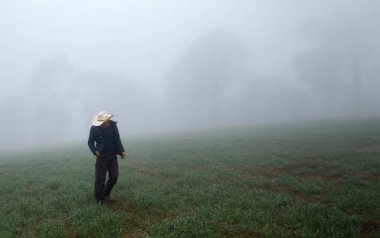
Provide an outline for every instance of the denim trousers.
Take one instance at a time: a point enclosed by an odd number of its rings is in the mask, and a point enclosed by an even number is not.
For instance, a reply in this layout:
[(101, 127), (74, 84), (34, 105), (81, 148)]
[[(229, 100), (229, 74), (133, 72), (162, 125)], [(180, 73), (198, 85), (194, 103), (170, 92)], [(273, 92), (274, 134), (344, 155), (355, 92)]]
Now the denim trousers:
[[(104, 201), (104, 197), (110, 194), (113, 187), (116, 183), (118, 179), (118, 165), (117, 156), (115, 155), (114, 157), (110, 158), (103, 158), (101, 157), (97, 158), (95, 166), (95, 186), (94, 190), (95, 194), (95, 197), (98, 202), (100, 202)], [(108, 179), (106, 183), (106, 177), (108, 171)]]

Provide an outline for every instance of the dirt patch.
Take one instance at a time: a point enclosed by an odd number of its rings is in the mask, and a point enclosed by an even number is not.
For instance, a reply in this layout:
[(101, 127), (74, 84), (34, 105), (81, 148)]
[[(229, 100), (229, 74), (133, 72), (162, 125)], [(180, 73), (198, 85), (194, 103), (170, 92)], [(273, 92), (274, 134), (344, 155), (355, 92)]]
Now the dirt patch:
[(251, 168), (242, 167), (238, 168), (233, 168), (234, 171), (252, 176), (262, 176), (272, 178), (284, 175), (292, 175), (307, 178), (307, 177), (320, 179), (324, 181), (332, 182), (336, 182), (338, 180), (344, 180), (344, 177), (327, 175), (316, 172), (319, 171), (325, 171), (328, 169), (327, 167), (315, 162), (311, 162), (307, 161), (308, 162), (302, 162), (295, 164), (289, 165), (282, 167), (276, 167), (264, 165), (258, 166)]
[(144, 175), (147, 176), (156, 176), (154, 177), (158, 176), (158, 174), (151, 170), (146, 169), (146, 168), (141, 167), (137, 169), (138, 171), (139, 172)]
[[(133, 238), (134, 236), (135, 231), (139, 229), (135, 221), (138, 217), (137, 214), (132, 205), (124, 201), (123, 199), (119, 198), (114, 198), (110, 201), (112, 202), (107, 203), (107, 206), (116, 212), (122, 214), (125, 218), (124, 222), (129, 229), (126, 232), (123, 237), (128, 238)], [(124, 214), (127, 213), (127, 215)]]
[(358, 170), (360, 171), (354, 171), (351, 175), (362, 179), (367, 181), (374, 182), (380, 182), (380, 174), (378, 173), (372, 173), (362, 170)]
[(313, 162), (309, 162), (303, 162), (295, 164), (285, 166), (279, 169), (282, 171), (286, 173), (291, 172), (302, 169), (302, 170), (305, 169), (314, 170), (323, 167), (320, 163)]
[(300, 174), (301, 177), (310, 178), (314, 178), (325, 181), (326, 182), (340, 182), (345, 180), (345, 177), (340, 176), (336, 176), (324, 175), (314, 172), (304, 172)]
[(128, 212), (132, 214), (136, 213), (135, 212), (133, 208), (130, 204), (119, 198), (114, 198), (106, 205), (108, 206), (113, 210), (117, 212)]
[[(265, 237), (264, 235), (258, 232), (247, 231), (247, 230), (238, 224), (234, 224), (234, 229), (232, 234), (229, 234), (229, 237), (240, 238), (261, 238)], [(219, 231), (231, 226), (232, 225), (227, 222), (216, 222), (218, 223), (214, 223), (216, 227), (218, 227)]]
[(242, 233), (234, 234), (234, 237), (237, 238), (261, 238), (265, 237), (265, 236), (261, 234), (256, 232), (257, 233), (246, 233), (248, 234)]
[(63, 226), (66, 231), (68, 232), (68, 238), (73, 238), (77, 237), (77, 236), (73, 229), (72, 228), (72, 227), (68, 219), (69, 218), (65, 218), (64, 223), (63, 221)]
[(192, 171), (197, 171), (201, 170), (201, 167), (200, 166), (192, 165), (190, 167), (189, 165), (189, 170)]
[(346, 148), (351, 149), (359, 150), (370, 149), (376, 149), (380, 146), (377, 144), (349, 144), (351, 145), (346, 145)]
[(364, 176), (364, 179), (369, 181), (376, 182), (380, 182), (380, 174), (374, 173), (373, 174), (369, 174)]
[[(225, 180), (217, 179), (208, 179), (208, 182), (212, 184), (222, 185), (226, 185), (226, 181)], [(242, 187), (242, 185), (240, 184), (235, 184), (239, 187)]]
[(300, 192), (296, 191), (292, 188), (290, 186), (284, 185), (278, 185), (276, 186), (270, 187), (275, 191), (286, 193), (292, 196), (292, 197), (301, 200), (299, 199), (304, 199), (304, 197)]
[(361, 231), (360, 233), (362, 238), (366, 238), (377, 237), (380, 235), (380, 220), (378, 219), (376, 219), (368, 222), (361, 226)]
[(267, 191), (276, 192), (285, 193), (297, 200), (302, 200), (306, 201), (307, 199), (303, 194), (295, 190), (291, 187), (287, 185), (272, 185), (274, 186), (268, 185), (263, 185), (265, 186), (254, 187), (257, 188), (262, 189)]
[(233, 167), (232, 170), (234, 170), (236, 172), (241, 173), (246, 175), (255, 176), (275, 177), (276, 177), (283, 173), (282, 172), (283, 168), (279, 168), (271, 166), (261, 165), (253, 168), (245, 167)]
[[(259, 185), (249, 186), (250, 189), (260, 189), (271, 192), (276, 192), (285, 193), (292, 196), (294, 198), (298, 200), (308, 201), (311, 199), (309, 199), (302, 194), (302, 193), (295, 190), (291, 187), (287, 185), (281, 184), (283, 185)], [(221, 185), (219, 184), (227, 185), (226, 183), (223, 183), (226, 181), (211, 179), (207, 181), (212, 184), (216, 184)], [(236, 183), (232, 183), (234, 184), (228, 184), (228, 185), (232, 185), (232, 186), (241, 188), (245, 187), (247, 187), (242, 184)]]
[(259, 166), (253, 169), (251, 172), (252, 175), (262, 175), (266, 176), (273, 177), (285, 174), (293, 174), (298, 171), (303, 170), (308, 170), (306, 171), (315, 170), (321, 167), (321, 165), (314, 163), (304, 162), (306, 163), (301, 163), (289, 165), (283, 167), (263, 166)]
[[(260, 185), (250, 186), (251, 189), (261, 189), (272, 192), (278, 192), (285, 193), (290, 195), (294, 198), (298, 200), (303, 200), (305, 201), (310, 200), (306, 198), (302, 193), (295, 190), (291, 187), (287, 185), (281, 184), (283, 185)], [(226, 181), (214, 179), (209, 179), (208, 182), (212, 184), (232, 185), (236, 187), (245, 187), (244, 185), (239, 183), (227, 184)]]
[(154, 170), (155, 169), (150, 169), (142, 166), (138, 166), (137, 168), (136, 166), (136, 170), (140, 173), (145, 176), (156, 177), (156, 178), (165, 179), (169, 178), (169, 176), (163, 174)]
[(160, 211), (147, 210), (143, 211), (144, 212), (135, 210), (131, 204), (120, 198), (113, 198), (111, 202), (107, 203), (106, 206), (118, 213), (121, 214), (124, 219), (125, 228), (125, 232), (123, 237), (128, 238), (137, 237), (141, 235), (145, 231), (145, 227), (143, 225), (146, 220), (154, 223), (158, 223), (165, 219), (170, 218), (175, 218), (176, 216), (175, 214), (171, 214)]
[(269, 177), (273, 177), (278, 176), (281, 172), (282, 171), (281, 168), (279, 168), (268, 166), (259, 166), (251, 170), (247, 169), (244, 169), (244, 172), (246, 172), (253, 176), (261, 175), (262, 176)]

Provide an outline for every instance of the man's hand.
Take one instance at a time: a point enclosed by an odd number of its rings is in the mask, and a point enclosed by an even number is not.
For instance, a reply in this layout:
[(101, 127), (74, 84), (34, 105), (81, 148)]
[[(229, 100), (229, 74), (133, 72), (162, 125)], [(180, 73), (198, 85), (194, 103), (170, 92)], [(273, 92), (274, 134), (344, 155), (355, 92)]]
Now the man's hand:
[(121, 159), (125, 159), (126, 154), (124, 153), (126, 152), (122, 152), (120, 155)]
[(100, 152), (98, 151), (95, 152), (96, 156), (96, 157), (100, 157)]

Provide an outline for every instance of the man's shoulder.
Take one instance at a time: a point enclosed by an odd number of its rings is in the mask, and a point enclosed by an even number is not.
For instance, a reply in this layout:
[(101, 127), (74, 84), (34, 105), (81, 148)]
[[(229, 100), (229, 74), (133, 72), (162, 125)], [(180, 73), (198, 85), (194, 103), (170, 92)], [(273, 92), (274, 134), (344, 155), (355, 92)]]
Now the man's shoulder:
[(100, 129), (100, 126), (93, 126), (95, 125), (91, 126), (90, 131), (95, 131)]
[(117, 126), (117, 122), (112, 120), (109, 120), (110, 125), (115, 126)]

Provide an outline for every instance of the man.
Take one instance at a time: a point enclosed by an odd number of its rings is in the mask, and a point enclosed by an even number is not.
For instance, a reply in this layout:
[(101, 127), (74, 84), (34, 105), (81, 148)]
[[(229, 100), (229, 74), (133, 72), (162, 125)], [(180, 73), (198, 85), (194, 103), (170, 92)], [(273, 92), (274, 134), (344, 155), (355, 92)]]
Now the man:
[[(118, 178), (118, 166), (117, 155), (120, 155), (121, 159), (125, 159), (125, 152), (121, 141), (116, 122), (111, 120), (110, 120), (114, 115), (104, 111), (102, 111), (93, 117), (88, 141), (88, 145), (91, 151), (97, 158), (95, 166), (95, 189), (94, 189), (96, 201), (100, 204), (110, 201), (110, 194), (113, 187), (116, 183)], [(106, 181), (107, 170), (109, 178), (107, 182)]]

